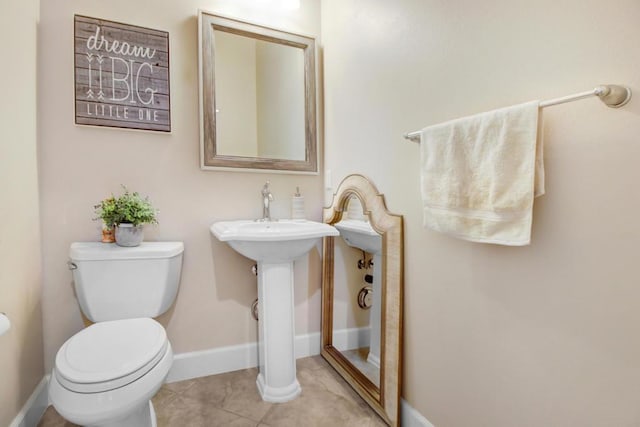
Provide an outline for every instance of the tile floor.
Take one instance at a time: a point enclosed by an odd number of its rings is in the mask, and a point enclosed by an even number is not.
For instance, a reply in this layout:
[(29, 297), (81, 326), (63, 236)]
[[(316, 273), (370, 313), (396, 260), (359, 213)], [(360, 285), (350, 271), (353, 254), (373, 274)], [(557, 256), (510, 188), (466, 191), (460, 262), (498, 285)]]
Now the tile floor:
[[(367, 427), (386, 426), (384, 422), (320, 356), (315, 356), (297, 360), (297, 375), (303, 391), (297, 399), (286, 403), (270, 403), (262, 401), (257, 391), (255, 383), (257, 372), (255, 368), (173, 383), (164, 385), (153, 400), (158, 420), (158, 427), (198, 427), (203, 426), (257, 427), (338, 427), (342, 426)], [(62, 419), (53, 407), (49, 407), (37, 427), (71, 427), (75, 425)]]

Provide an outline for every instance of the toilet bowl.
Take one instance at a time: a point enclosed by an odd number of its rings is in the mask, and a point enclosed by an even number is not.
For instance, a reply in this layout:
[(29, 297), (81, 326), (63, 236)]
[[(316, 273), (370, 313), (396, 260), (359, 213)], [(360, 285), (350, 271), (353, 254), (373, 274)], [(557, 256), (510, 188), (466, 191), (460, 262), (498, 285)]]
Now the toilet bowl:
[(155, 415), (149, 399), (158, 391), (169, 371), (173, 357), (172, 350), (163, 327), (151, 318), (141, 318), (103, 322), (92, 325), (70, 338), (58, 351), (50, 387), (50, 399), (60, 415), (72, 422), (83, 425), (153, 426)]
[[(176, 295), (182, 256), (182, 242), (146, 244), (146, 248), (118, 248), (102, 244), (72, 244), (71, 262), (76, 290), (83, 313), (96, 323), (82, 330), (67, 340), (58, 351), (49, 385), (49, 394), (51, 402), (61, 416), (74, 423), (85, 426), (156, 427), (156, 418), (151, 399), (162, 385), (172, 365), (173, 353), (164, 327), (148, 316), (156, 316), (166, 311)], [(141, 313), (141, 317), (129, 317), (135, 312)], [(144, 275), (140, 269), (147, 270)]]

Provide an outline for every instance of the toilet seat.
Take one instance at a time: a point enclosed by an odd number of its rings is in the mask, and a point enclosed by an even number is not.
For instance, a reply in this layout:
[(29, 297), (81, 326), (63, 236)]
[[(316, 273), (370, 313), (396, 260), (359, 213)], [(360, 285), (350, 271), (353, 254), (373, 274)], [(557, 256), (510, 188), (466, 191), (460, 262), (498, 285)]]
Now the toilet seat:
[(112, 390), (126, 385), (140, 378), (152, 369), (163, 358), (169, 345), (165, 330), (159, 323), (150, 318), (137, 318), (96, 323), (84, 329), (65, 342), (56, 355), (55, 376), (62, 386), (70, 390), (82, 393), (96, 393)]

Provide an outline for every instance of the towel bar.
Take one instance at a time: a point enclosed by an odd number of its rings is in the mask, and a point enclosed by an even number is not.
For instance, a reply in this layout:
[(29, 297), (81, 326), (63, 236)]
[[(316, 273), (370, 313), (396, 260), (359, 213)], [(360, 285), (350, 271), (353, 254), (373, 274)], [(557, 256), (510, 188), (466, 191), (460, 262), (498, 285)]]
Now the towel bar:
[[(549, 100), (540, 102), (539, 106), (542, 108), (557, 105), (582, 99), (594, 96), (598, 96), (601, 101), (610, 108), (618, 108), (627, 104), (632, 96), (631, 89), (625, 86), (615, 85), (601, 85), (592, 90)], [(403, 134), (404, 138), (411, 140), (415, 142), (419, 142), (419, 138), (421, 131), (415, 131)]]

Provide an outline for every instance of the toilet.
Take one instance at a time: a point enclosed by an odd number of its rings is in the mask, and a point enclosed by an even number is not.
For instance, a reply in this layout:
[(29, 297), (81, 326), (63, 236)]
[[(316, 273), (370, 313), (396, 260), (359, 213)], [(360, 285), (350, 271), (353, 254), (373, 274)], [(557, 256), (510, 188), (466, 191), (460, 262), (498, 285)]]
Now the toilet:
[(76, 295), (83, 314), (94, 323), (67, 340), (58, 351), (49, 385), (49, 397), (57, 412), (68, 421), (84, 426), (101, 426), (138, 427), (156, 426), (156, 418), (151, 399), (162, 385), (172, 365), (173, 353), (164, 328), (154, 318), (167, 311), (175, 299), (179, 284), (184, 246), (182, 242), (143, 242), (139, 247), (124, 247), (96, 242), (80, 242), (71, 244), (69, 266), (73, 273)]

